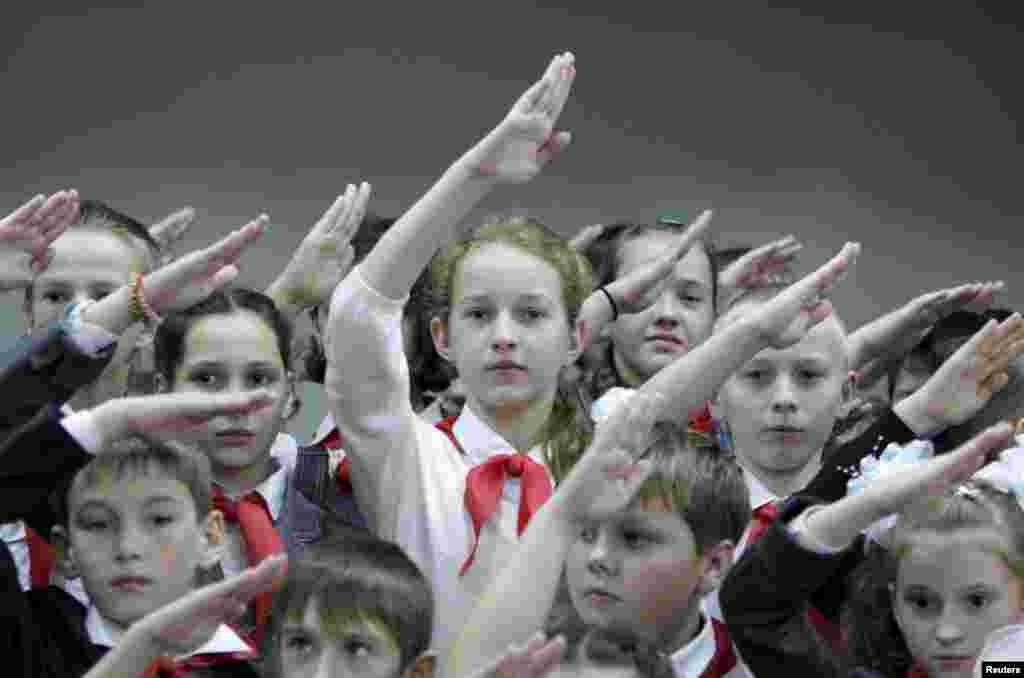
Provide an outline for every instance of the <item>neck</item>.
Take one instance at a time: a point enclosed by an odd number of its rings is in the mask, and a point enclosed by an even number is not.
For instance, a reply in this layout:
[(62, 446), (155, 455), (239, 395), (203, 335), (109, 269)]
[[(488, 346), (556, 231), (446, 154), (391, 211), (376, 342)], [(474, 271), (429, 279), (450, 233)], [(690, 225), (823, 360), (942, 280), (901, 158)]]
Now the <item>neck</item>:
[(761, 468), (749, 463), (749, 457), (738, 451), (737, 456), (742, 462), (742, 467), (753, 475), (770, 491), (779, 498), (786, 498), (804, 489), (820, 470), (822, 464), (821, 457), (821, 450), (812, 456), (805, 466), (797, 470), (777, 471)]
[(230, 467), (214, 466), (213, 471), (214, 481), (220, 486), (227, 495), (236, 496), (242, 496), (253, 490), (269, 478), (274, 471), (273, 460), (268, 451), (267, 456), (258, 462), (246, 467)]
[(516, 451), (525, 453), (537, 443), (541, 433), (551, 414), (554, 401), (554, 393), (547, 397), (527, 402), (507, 402), (487, 407), (471, 397), (467, 399), (467, 403), (480, 418), (514, 447)]

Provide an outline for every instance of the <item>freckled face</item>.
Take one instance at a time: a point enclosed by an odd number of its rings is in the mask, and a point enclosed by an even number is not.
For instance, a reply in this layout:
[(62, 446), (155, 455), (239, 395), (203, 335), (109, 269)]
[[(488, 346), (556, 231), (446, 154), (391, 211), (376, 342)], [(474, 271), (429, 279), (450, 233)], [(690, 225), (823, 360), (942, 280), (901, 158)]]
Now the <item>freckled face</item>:
[(460, 264), (452, 295), (452, 308), (448, 326), (450, 355), (466, 388), (468, 403), (486, 411), (508, 404), (526, 404), (554, 396), (559, 370), (569, 361), (571, 338), (568, 316), (563, 302), (561, 278), (557, 270), (542, 259), (505, 244), (495, 243), (485, 245), (467, 255)]
[[(612, 325), (610, 334), (613, 344), (613, 355), (619, 372), (633, 386), (638, 386), (710, 335), (714, 318), (710, 262), (703, 247), (693, 247), (678, 263), (674, 272), (656, 291), (657, 297), (652, 305), (640, 313), (621, 315)], [(627, 241), (622, 245), (619, 255), (618, 278), (623, 277), (663, 257), (679, 240), (679, 235), (671, 232), (652, 232)]]
[(617, 514), (610, 519), (592, 522), (584, 526), (572, 547), (567, 561), (566, 574), (572, 602), (585, 622), (592, 626), (630, 629), (652, 642), (664, 643), (676, 638), (681, 628), (691, 617), (693, 606), (698, 603), (705, 563), (698, 555), (694, 535), (680, 516), (660, 501), (652, 500)]
[(207, 316), (192, 325), (185, 338), (183, 360), (175, 372), (173, 391), (200, 391), (206, 393), (236, 393), (264, 388), (276, 396), (274, 405), (250, 413), (218, 417), (212, 420), (197, 434), (190, 437), (209, 457), (215, 468), (244, 469), (266, 464), (270, 448), (283, 424), (282, 416), (289, 392), (285, 367), (274, 332), (262, 318), (248, 310)]
[(893, 604), (895, 616), (915, 660), (927, 669), (929, 676), (968, 678), (989, 633), (1003, 626), (1024, 621), (1022, 609), (1022, 581), (1012, 574), (1000, 553), (1006, 553), (1006, 546), (995, 534), (934, 535), (913, 542), (909, 554), (901, 560)]
[(204, 544), (202, 524), (197, 517), (190, 492), (183, 483), (151, 469), (132, 477), (104, 478), (96, 486), (82, 488), (73, 494), (69, 530), (72, 560), (80, 571), (86, 591), (104, 617), (123, 625), (131, 624), (147, 614), (187, 594), (193, 587)]
[(364, 621), (349, 624), (335, 633), (324, 627), (318, 601), (312, 600), (307, 606), (300, 623), (286, 622), (282, 627), (279, 640), (281, 668), (280, 675), (292, 678), (394, 678), (401, 673), (401, 651), (389, 632), (381, 624)]

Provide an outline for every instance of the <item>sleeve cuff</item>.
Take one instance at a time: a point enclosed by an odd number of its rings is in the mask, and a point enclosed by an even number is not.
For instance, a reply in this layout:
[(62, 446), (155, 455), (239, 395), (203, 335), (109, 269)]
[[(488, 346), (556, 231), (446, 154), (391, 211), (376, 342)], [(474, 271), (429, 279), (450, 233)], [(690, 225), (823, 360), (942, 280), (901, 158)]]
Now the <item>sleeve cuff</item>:
[(79, 350), (90, 357), (97, 357), (117, 343), (118, 337), (99, 326), (85, 322), (82, 318), (83, 313), (94, 301), (87, 301), (76, 304), (69, 308), (64, 318), (63, 323), (64, 332)]
[(87, 452), (92, 455), (98, 454), (101, 450), (103, 437), (95, 421), (95, 417), (91, 411), (86, 410), (74, 413), (60, 420), (60, 424), (69, 435)]
[(827, 544), (817, 539), (810, 534), (806, 526), (806, 521), (809, 516), (822, 509), (825, 505), (816, 505), (809, 507), (792, 520), (789, 523), (786, 529), (802, 548), (821, 555), (834, 555), (844, 552), (849, 548), (850, 544), (839, 547)]

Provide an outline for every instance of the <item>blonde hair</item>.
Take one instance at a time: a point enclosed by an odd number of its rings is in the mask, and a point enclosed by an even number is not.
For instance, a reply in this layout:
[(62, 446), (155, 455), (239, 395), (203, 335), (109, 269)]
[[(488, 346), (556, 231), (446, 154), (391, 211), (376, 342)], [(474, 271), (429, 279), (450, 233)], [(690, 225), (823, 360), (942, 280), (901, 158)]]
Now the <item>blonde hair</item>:
[[(498, 243), (509, 245), (546, 262), (558, 272), (561, 283), (562, 301), (565, 308), (571, 334), (583, 303), (592, 291), (593, 284), (590, 264), (566, 240), (535, 220), (522, 217), (502, 218), (496, 217), (487, 220), (463, 238), (453, 242), (435, 256), (430, 267), (429, 309), (432, 316), (437, 317), (447, 324), (450, 318), (452, 294), (460, 265), (466, 256), (486, 245)], [(539, 442), (545, 444), (546, 461), (557, 482), (562, 480), (589, 443), (592, 433), (589, 420), (572, 387), (561, 378), (552, 411), (542, 431)]]

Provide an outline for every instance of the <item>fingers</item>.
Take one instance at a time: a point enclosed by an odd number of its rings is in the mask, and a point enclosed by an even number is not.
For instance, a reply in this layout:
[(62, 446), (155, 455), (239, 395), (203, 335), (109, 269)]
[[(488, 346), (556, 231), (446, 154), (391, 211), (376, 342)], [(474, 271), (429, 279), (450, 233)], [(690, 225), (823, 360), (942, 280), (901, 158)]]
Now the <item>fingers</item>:
[(672, 255), (676, 261), (682, 258), (691, 247), (704, 236), (710, 226), (711, 220), (713, 216), (713, 211), (709, 209), (703, 211), (682, 235), (679, 243)]
[(553, 133), (545, 144), (538, 149), (536, 156), (539, 165), (543, 166), (549, 162), (567, 148), (571, 142), (571, 133), (567, 131), (558, 131)]
[(581, 253), (586, 252), (595, 241), (600, 238), (606, 226), (602, 224), (594, 224), (584, 228), (574, 237), (570, 241), (570, 246), (576, 251)]
[(576, 73), (574, 62), (575, 58), (572, 53), (566, 52), (559, 59), (557, 67), (555, 85), (549, 92), (550, 102), (544, 107), (553, 123), (558, 120), (568, 99)]
[(944, 480), (954, 482), (967, 479), (979, 468), (983, 465), (987, 456), (1010, 441), (1013, 434), (1013, 427), (1004, 421), (987, 429), (948, 455), (940, 455), (936, 463), (940, 465), (941, 472)]
[(46, 195), (38, 194), (24, 204), (19, 207), (13, 212), (3, 219), (4, 224), (8, 223), (25, 222), (29, 221), (43, 205), (46, 201)]
[(192, 207), (186, 207), (174, 212), (149, 228), (149, 233), (162, 248), (167, 248), (180, 240), (195, 221), (196, 213)]
[(54, 194), (48, 199), (36, 213), (33, 217), (39, 222), (41, 233), (45, 239), (51, 242), (63, 232), (77, 217), (79, 205), (79, 199), (77, 191), (73, 190), (61, 191)]

